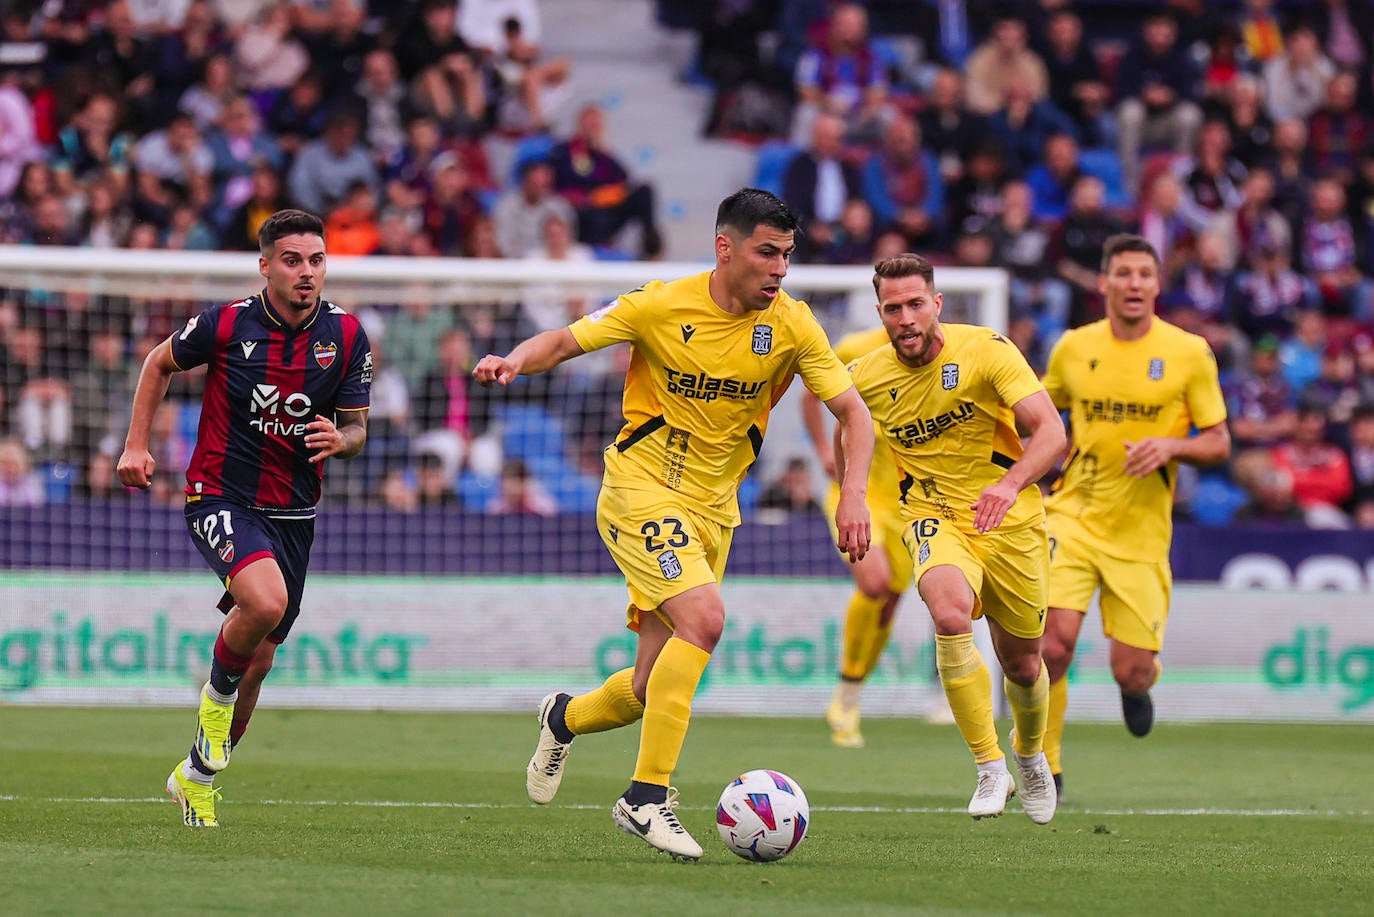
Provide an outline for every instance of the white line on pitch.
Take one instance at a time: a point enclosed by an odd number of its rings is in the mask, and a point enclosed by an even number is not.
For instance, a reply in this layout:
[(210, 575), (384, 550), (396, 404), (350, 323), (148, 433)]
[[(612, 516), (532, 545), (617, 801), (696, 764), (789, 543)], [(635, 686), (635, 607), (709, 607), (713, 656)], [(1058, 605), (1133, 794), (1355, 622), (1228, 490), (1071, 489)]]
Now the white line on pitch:
[[(1113, 816), (1138, 816), (1323, 817), (1374, 817), (1374, 809), (1345, 810), (1188, 808), (1170, 809), (1089, 809), (1065, 808), (1066, 814)], [(275, 806), (316, 807), (475, 809), (510, 809), (533, 808), (531, 804), (513, 803), (472, 803), (441, 801), (238, 799), (237, 803)], [(167, 796), (141, 797), (30, 797), (14, 795), (0, 795), (0, 802), (33, 802), (59, 804), (138, 804), (167, 802)], [(967, 809), (959, 807), (811, 806), (811, 811), (884, 814), (965, 814)], [(598, 805), (570, 804), (555, 806), (561, 809), (599, 811), (606, 807)], [(685, 810), (707, 811), (705, 806), (679, 806)]]

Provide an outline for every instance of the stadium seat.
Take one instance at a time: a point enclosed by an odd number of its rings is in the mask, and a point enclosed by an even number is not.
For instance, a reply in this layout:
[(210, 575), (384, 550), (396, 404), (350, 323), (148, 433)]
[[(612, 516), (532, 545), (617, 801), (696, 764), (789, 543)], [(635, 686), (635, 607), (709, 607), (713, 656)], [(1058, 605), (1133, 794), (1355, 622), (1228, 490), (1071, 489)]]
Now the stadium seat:
[(535, 134), (523, 138), (516, 145), (512, 164), (511, 185), (517, 187), (521, 184), (521, 174), (527, 163), (542, 160), (547, 160), (557, 143), (556, 139), (550, 134)]
[(1080, 151), (1080, 166), (1084, 172), (1098, 178), (1103, 182), (1105, 191), (1105, 207), (1110, 210), (1122, 210), (1131, 208), (1135, 202), (1134, 198), (1126, 187), (1119, 157), (1114, 150), (1107, 148), (1085, 148)]
[(783, 182), (787, 167), (800, 150), (796, 145), (785, 141), (771, 141), (758, 148), (753, 186), (781, 196)]
[(77, 478), (77, 469), (67, 462), (59, 461), (44, 464), (41, 468), (44, 486), (46, 502), (50, 504), (64, 504), (69, 502), (72, 488)]
[(457, 490), (465, 510), (473, 512), (485, 512), (499, 492), (499, 483), (497, 478), (478, 475), (469, 471), (465, 471), (458, 477)]
[(557, 503), (560, 513), (589, 515), (595, 513), (600, 484), (599, 478), (571, 472), (552, 479), (540, 476), (541, 482)]
[(1246, 504), (1247, 496), (1242, 489), (1224, 478), (1212, 475), (1204, 477), (1199, 481), (1192, 507), (1195, 520), (1202, 525), (1221, 526), (1229, 524), (1238, 510)]
[(525, 459), (527, 463), (548, 458), (561, 459), (564, 453), (566, 439), (562, 421), (537, 407), (530, 406), (508, 407), (499, 413), (498, 418), (502, 432), (502, 451), (505, 456)]

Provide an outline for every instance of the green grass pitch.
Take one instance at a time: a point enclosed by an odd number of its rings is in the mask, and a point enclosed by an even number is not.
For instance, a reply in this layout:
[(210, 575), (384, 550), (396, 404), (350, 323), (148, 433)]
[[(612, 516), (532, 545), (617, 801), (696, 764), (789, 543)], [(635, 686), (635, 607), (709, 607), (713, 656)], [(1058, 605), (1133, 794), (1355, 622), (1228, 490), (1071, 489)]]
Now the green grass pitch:
[[(1004, 818), (974, 823), (963, 812), (973, 785), (973, 767), (954, 728), (892, 719), (865, 722), (868, 749), (833, 749), (819, 719), (695, 718), (676, 779), (683, 799), (682, 820), (708, 851), (698, 864), (676, 864), (613, 828), (608, 808), (629, 780), (638, 728), (578, 739), (558, 800), (544, 808), (527, 803), (522, 774), (537, 733), (534, 716), (364, 713), (262, 710), (223, 777), (219, 830), (188, 830), (161, 787), (189, 741), (195, 716), (191, 710), (0, 708), (0, 914), (672, 914), (1339, 914), (1374, 913), (1374, 731), (1367, 726), (1173, 725), (1163, 721), (1146, 741), (1132, 739), (1121, 725), (1070, 725), (1066, 761), (1069, 801), (1049, 827), (1032, 825), (1013, 799)], [(801, 782), (813, 806), (809, 837), (791, 857), (777, 864), (752, 865), (729, 854), (716, 835), (713, 813), (718, 792), (734, 774), (757, 766), (782, 770)]]

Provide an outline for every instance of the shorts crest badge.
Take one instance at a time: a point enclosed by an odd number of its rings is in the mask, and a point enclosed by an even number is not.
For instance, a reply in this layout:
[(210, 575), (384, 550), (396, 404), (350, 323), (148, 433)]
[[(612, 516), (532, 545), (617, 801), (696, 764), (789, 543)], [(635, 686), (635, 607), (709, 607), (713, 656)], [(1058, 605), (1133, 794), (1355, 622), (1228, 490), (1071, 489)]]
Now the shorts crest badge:
[(918, 564), (923, 565), (929, 560), (930, 554), (930, 545), (928, 541), (921, 541), (918, 550)]
[(683, 569), (680, 561), (673, 550), (669, 549), (662, 552), (658, 557), (658, 562), (665, 579), (670, 580), (674, 580), (682, 575)]
[(335, 360), (338, 349), (336, 344), (332, 342), (326, 344), (317, 342), (313, 347), (313, 355), (315, 360), (321, 369), (328, 369)]
[(753, 327), (752, 350), (756, 355), (766, 355), (771, 352), (772, 346), (773, 329), (769, 325), (757, 324)]
[(235, 547), (233, 541), (226, 541), (217, 551), (222, 561), (227, 564), (233, 561), (235, 554)]
[(957, 387), (959, 380), (959, 365), (950, 363), (952, 364), (943, 364), (941, 368), (941, 383), (944, 390), (952, 390)]

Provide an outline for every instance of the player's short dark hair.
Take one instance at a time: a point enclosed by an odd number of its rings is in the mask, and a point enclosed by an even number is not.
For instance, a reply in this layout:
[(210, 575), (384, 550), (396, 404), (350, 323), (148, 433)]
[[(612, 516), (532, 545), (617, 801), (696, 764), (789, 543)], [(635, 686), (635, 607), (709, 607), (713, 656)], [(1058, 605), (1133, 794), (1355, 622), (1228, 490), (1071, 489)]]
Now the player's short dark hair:
[(1140, 235), (1125, 233), (1120, 233), (1107, 238), (1103, 246), (1100, 272), (1105, 274), (1112, 258), (1119, 254), (1130, 252), (1138, 252), (1150, 255), (1158, 270), (1161, 265), (1159, 255), (1151, 243)]
[(271, 255), (278, 240), (287, 236), (299, 234), (317, 235), (324, 239), (324, 224), (319, 217), (299, 209), (284, 209), (276, 212), (263, 223), (258, 233), (259, 248), (264, 257)]
[(876, 295), (880, 295), (879, 286), (881, 280), (918, 276), (922, 277), (928, 286), (933, 288), (934, 268), (930, 261), (921, 255), (913, 253), (903, 253), (879, 261), (874, 266), (873, 284)]
[(800, 232), (800, 220), (782, 200), (770, 192), (756, 188), (742, 188), (725, 198), (719, 206), (715, 226), (716, 234), (732, 231), (743, 237), (751, 236), (758, 225), (762, 224), (781, 231)]

